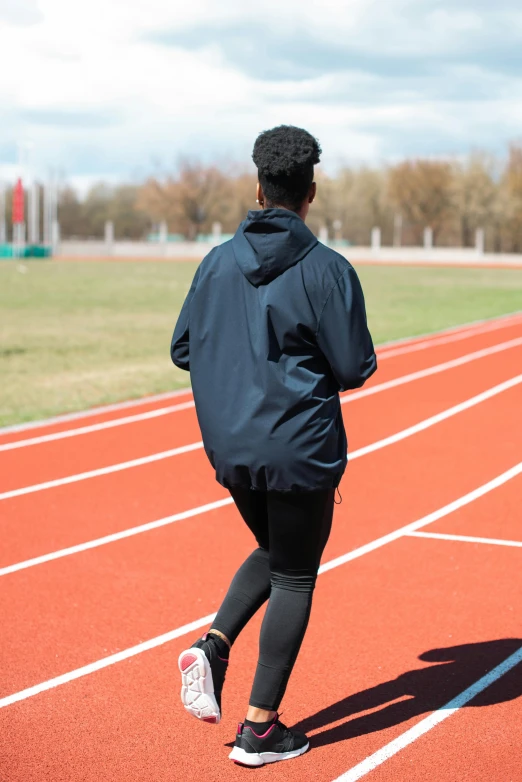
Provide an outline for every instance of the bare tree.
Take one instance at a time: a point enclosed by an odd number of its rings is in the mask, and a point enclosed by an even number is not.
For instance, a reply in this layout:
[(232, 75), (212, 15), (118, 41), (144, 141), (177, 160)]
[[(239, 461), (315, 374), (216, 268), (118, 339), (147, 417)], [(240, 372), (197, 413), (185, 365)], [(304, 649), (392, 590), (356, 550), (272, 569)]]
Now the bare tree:
[(90, 188), (83, 204), (83, 213), (90, 232), (90, 236), (102, 237), (104, 233), (105, 222), (109, 219), (110, 207), (113, 195), (113, 189), (109, 186), (101, 181)]
[(58, 200), (58, 208), (61, 234), (64, 238), (73, 237), (85, 237), (89, 236), (87, 224), (83, 210), (83, 205), (78, 196), (77, 192), (70, 186), (65, 186), (60, 190)]
[(503, 222), (504, 233), (502, 245), (504, 249), (514, 252), (522, 252), (522, 143), (510, 145), (509, 156), (500, 187), (502, 200), (505, 205), (505, 218)]
[(451, 212), (452, 200), (452, 169), (450, 163), (428, 160), (407, 160), (390, 169), (389, 174), (389, 196), (391, 201), (398, 210), (410, 223), (419, 242), (424, 228), (428, 226), (432, 228), (435, 242)]
[(234, 233), (239, 225), (246, 217), (249, 210), (260, 209), (256, 202), (256, 187), (257, 179), (256, 175), (244, 170), (236, 170), (231, 172), (230, 176), (220, 195), (219, 214), (217, 218), (222, 224), (225, 233)]
[(336, 180), (330, 177), (325, 173), (318, 169), (315, 177), (317, 184), (317, 194), (313, 209), (310, 211), (308, 221), (310, 227), (317, 235), (322, 227), (326, 227), (330, 236), (332, 235), (333, 222), (341, 218), (342, 208), (338, 198), (338, 190)]
[[(377, 226), (381, 228), (383, 243), (392, 243), (393, 209), (387, 197), (385, 173), (381, 170), (363, 167), (351, 172), (341, 172), (339, 179), (344, 214), (343, 223), (346, 227), (345, 234), (353, 243), (365, 245), (369, 243), (372, 228)], [(349, 186), (345, 189), (344, 183), (348, 180)]]
[(225, 210), (223, 199), (226, 195), (229, 182), (223, 173), (215, 166), (206, 167), (198, 163), (194, 163), (184, 160), (176, 176), (169, 176), (162, 181), (156, 178), (151, 178), (142, 186), (138, 201), (138, 207), (155, 221), (166, 220), (170, 228), (184, 234), (189, 240), (194, 240), (203, 229), (209, 230), (212, 222), (221, 218)]
[[(401, 215), (404, 244), (421, 242), (424, 228), (431, 227), (438, 244), (472, 246), (476, 229), (483, 226), (486, 230), (487, 246), (495, 251), (522, 251), (522, 143), (511, 145), (508, 159), (501, 165), (494, 157), (476, 151), (463, 161), (408, 160), (389, 168), (342, 168), (335, 177), (317, 169), (318, 195), (308, 219), (309, 227), (317, 234), (322, 226), (327, 226), (331, 238), (335, 234), (356, 244), (369, 244), (372, 226), (380, 227), (384, 244), (393, 244), (394, 215)], [(116, 188), (101, 182), (91, 188), (85, 199), (80, 199), (71, 187), (63, 187), (60, 194), (59, 216), (63, 236), (102, 236), (107, 219), (114, 221), (116, 238), (140, 238), (145, 236), (152, 222), (166, 221), (170, 230), (195, 240), (200, 233), (211, 233), (213, 221), (221, 222), (224, 234), (234, 232), (249, 210), (256, 208), (255, 197), (256, 175), (247, 168), (206, 166), (198, 162), (183, 160), (175, 172), (151, 177), (141, 185), (122, 184)], [(11, 199), (8, 193), (6, 204), (9, 212)]]
[(113, 221), (116, 238), (133, 239), (139, 239), (144, 237), (150, 229), (151, 225), (150, 219), (138, 206), (139, 187), (135, 185), (120, 185), (114, 189), (109, 205), (108, 218)]
[(454, 163), (452, 172), (453, 180), (452, 187), (455, 216), (459, 224), (461, 247), (473, 247), (476, 229), (493, 224), (495, 216), (495, 206), (498, 190), (495, 180), (495, 161), (491, 156), (477, 152), (471, 155), (464, 163)]

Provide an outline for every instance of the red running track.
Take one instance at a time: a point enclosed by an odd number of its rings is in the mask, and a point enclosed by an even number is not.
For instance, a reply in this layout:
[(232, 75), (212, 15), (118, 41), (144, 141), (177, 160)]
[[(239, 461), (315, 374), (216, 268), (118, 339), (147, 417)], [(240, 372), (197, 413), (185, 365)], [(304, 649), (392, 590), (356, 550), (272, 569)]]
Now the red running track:
[[(517, 584), (522, 548), (404, 536), (320, 576), (311, 625), (283, 707), (290, 723), (299, 721), (312, 735), (312, 751), (295, 762), (258, 771), (283, 779), (335, 780), (430, 715), (522, 646), (518, 620), (522, 599)], [(214, 612), (235, 568), (252, 545), (233, 507), (227, 506), (161, 528), (1, 577), (3, 616), (1, 699)], [(176, 657), (198, 631), (1, 709), (0, 778), (8, 780), (189, 780), (202, 773), (209, 780), (235, 779), (250, 773), (229, 763), (225, 743), (233, 739), (235, 722), (243, 716), (256, 654), (257, 618), (236, 646), (225, 696), (225, 718), (217, 728), (193, 722), (178, 706)], [(325, 560), (330, 561), (424, 516), (484, 484), (522, 461), (521, 385), (516, 386), (400, 442), (353, 461), (348, 470)], [(3, 537), (3, 566), (227, 496), (214, 482), (202, 452), (193, 453), (0, 502)], [(520, 743), (521, 667), (517, 666), (475, 700), (367, 774), (379, 780), (521, 779), (514, 750)], [(520, 373), (522, 349), (514, 348), (344, 405), (353, 450), (401, 430)], [(94, 467), (110, 442), (111, 459), (126, 459), (134, 442), (140, 455), (173, 447), (165, 432), (174, 420), (169, 416), (0, 454), (2, 471), (16, 487), (31, 484), (43, 460), (50, 479), (73, 473), (71, 458), (76, 448)], [(518, 477), (433, 523), (424, 531), (522, 541), (519, 507), (522, 478)], [(386, 359), (374, 383), (380, 383), (522, 335), (517, 324), (498, 330)], [(180, 426), (194, 427), (194, 410), (179, 411)], [(16, 459), (27, 457), (27, 473)]]

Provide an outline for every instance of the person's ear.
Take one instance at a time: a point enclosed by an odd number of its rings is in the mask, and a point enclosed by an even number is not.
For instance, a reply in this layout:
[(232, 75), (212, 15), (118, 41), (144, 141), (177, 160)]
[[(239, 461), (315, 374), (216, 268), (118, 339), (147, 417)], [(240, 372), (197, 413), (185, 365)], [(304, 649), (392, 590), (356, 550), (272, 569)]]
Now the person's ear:
[(256, 192), (256, 204), (257, 202), (262, 209), (264, 205), (264, 196), (262, 188), (259, 182), (257, 183)]
[(316, 182), (313, 182), (310, 188), (308, 196), (308, 203), (311, 204), (314, 200), (316, 196), (317, 189)]

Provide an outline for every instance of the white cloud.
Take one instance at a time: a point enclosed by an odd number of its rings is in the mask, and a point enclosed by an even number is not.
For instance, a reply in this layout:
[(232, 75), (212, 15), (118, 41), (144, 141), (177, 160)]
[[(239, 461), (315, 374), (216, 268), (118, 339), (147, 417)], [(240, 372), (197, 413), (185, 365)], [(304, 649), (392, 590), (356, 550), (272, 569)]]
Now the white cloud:
[(494, 5), (478, 0), (446, 0), (446, 4), (429, 0), (322, 0), (320, 4), (310, 0), (265, 0), (262, 5), (237, 0), (174, 2), (163, 0), (16, 0), (0, 0), (0, 17), (4, 34), (0, 53), (0, 168), (12, 167), (17, 139), (33, 140), (32, 165), (41, 175), (52, 167), (81, 178), (143, 176), (159, 161), (171, 166), (182, 152), (207, 158), (247, 160), (256, 132), (282, 122), (301, 124), (320, 137), (327, 167), (342, 159), (370, 160), (407, 154), (462, 152), (478, 144), (497, 149), (519, 132), (522, 90), (522, 63), (518, 56), (522, 35), (521, 16), (516, 3), (503, 0)]
[(0, 0), (0, 22), (15, 25), (30, 25), (40, 20), (42, 15), (39, 9), (37, 0), (16, 0), (16, 4), (10, 0)]

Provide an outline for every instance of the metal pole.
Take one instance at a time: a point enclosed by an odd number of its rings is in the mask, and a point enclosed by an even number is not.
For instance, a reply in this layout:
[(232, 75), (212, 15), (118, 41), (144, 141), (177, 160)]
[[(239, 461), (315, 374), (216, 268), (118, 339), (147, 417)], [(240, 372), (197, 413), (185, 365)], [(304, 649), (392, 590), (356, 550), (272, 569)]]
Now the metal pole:
[(50, 245), (49, 238), (49, 222), (48, 218), (49, 210), (49, 187), (48, 182), (45, 182), (43, 189), (43, 242), (46, 247)]
[(108, 256), (112, 256), (113, 252), (114, 234), (114, 223), (108, 220), (105, 224), (105, 251)]
[(52, 226), (54, 209), (53, 204), (53, 184), (51, 179), (49, 178), (44, 187), (44, 208), (43, 223), (44, 245), (50, 247), (52, 243)]
[(25, 223), (15, 223), (13, 226), (13, 256), (17, 258), (21, 258), (24, 253), (25, 239)]
[(6, 210), (6, 196), (5, 187), (4, 183), (0, 183), (0, 244), (5, 244), (7, 241)]
[(29, 234), (28, 236), (30, 244), (35, 245), (39, 243), (39, 187), (36, 181), (33, 181), (28, 194), (29, 198)]
[(482, 255), (484, 253), (485, 245), (485, 232), (483, 228), (478, 228), (476, 231), (475, 243), (475, 247), (478, 254)]
[(159, 242), (163, 245), (167, 243), (168, 239), (168, 226), (166, 221), (162, 220), (159, 225), (159, 235), (158, 233)]
[(52, 254), (53, 256), (57, 254), (59, 249), (60, 235), (60, 228), (59, 224), (57, 220), (53, 220), (52, 225), (51, 231), (52, 247)]
[[(51, 227), (58, 221), (58, 180), (56, 176), (53, 181), (52, 190), (52, 198), (51, 205), (52, 203), (51, 220)], [(51, 230), (52, 233), (52, 227)]]
[(395, 214), (394, 219), (394, 239), (393, 241), (394, 247), (402, 247), (402, 225), (403, 221), (402, 214)]
[(34, 191), (34, 240), (35, 244), (40, 244), (40, 212), (41, 192), (41, 188), (39, 184), (35, 181), (33, 185)]
[(327, 226), (324, 225), (320, 227), (319, 232), (319, 241), (326, 245), (328, 245), (328, 230)]
[(51, 213), (51, 220), (50, 224), (51, 240), (52, 254), (54, 255), (58, 253), (59, 235), (58, 210), (58, 175), (55, 173), (52, 190)]
[(221, 222), (216, 221), (212, 225), (212, 239), (213, 243), (217, 245), (221, 242), (222, 226)]

